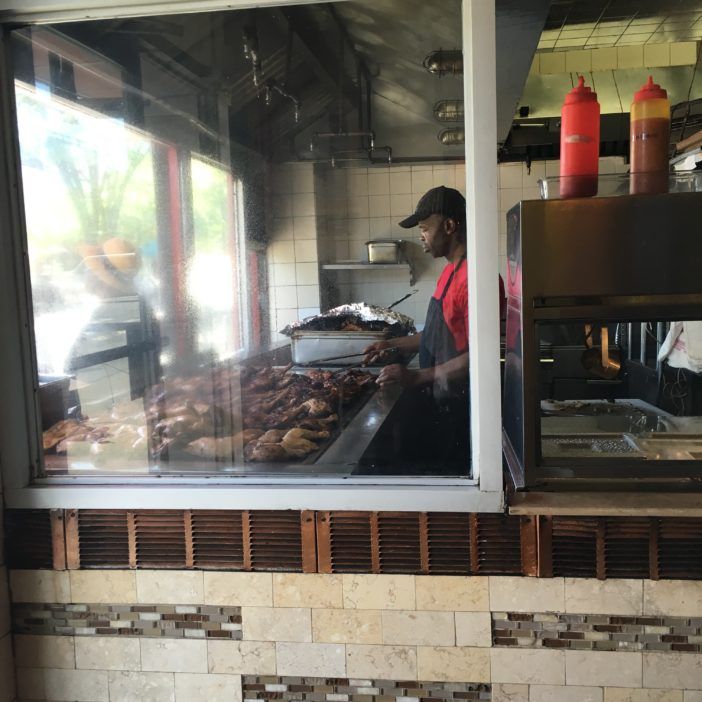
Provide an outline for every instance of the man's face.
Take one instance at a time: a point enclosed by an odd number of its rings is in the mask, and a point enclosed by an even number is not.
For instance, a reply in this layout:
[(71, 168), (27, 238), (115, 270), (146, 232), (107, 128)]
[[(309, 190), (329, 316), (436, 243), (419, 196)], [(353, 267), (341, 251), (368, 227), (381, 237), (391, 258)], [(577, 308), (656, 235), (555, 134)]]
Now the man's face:
[(432, 214), (426, 219), (419, 221), (420, 236), (425, 253), (429, 253), (435, 258), (440, 258), (448, 255), (450, 244), (450, 236), (447, 225), (453, 220), (448, 220), (439, 214)]

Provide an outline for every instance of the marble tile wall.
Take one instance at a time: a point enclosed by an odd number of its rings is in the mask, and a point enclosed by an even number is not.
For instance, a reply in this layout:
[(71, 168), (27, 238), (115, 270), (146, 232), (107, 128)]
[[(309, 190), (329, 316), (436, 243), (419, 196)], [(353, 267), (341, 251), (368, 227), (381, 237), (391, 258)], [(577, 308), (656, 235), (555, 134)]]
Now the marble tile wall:
[[(503, 646), (493, 639), (492, 616), (499, 622), (552, 624), (572, 621), (590, 625), (607, 617), (612, 627), (615, 620), (660, 621), (673, 630), (680, 620), (702, 619), (702, 581), (592, 580), (561, 578), (490, 577), (157, 571), (13, 571), (10, 575), (14, 600), (31, 606), (116, 602), (109, 599), (120, 592), (133, 611), (148, 604), (156, 589), (171, 607), (241, 608), (241, 639), (174, 639), (166, 637), (14, 634), (20, 699), (115, 701), (135, 699), (193, 701), (273, 699), (318, 702), (431, 702), (474, 698), (462, 696), (476, 691), (499, 702), (702, 702), (702, 653), (689, 650), (609, 650)], [(313, 690), (289, 690), (288, 685), (313, 686)], [(426, 681), (433, 694), (425, 695), (419, 681)], [(301, 678), (313, 678), (325, 681), (310, 683)]]

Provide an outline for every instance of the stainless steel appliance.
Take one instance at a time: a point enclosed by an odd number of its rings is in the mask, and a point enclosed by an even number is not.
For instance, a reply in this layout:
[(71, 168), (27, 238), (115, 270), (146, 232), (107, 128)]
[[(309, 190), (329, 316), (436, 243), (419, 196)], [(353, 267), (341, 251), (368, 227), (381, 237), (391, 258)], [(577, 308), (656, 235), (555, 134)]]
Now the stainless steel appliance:
[[(508, 213), (508, 233), (506, 353), (503, 406), (503, 448), (507, 465), (517, 490), (555, 484), (632, 484), (632, 477), (649, 482), (695, 484), (702, 476), (700, 452), (681, 450), (679, 454), (688, 460), (666, 460), (672, 453), (646, 454), (644, 441), (622, 442), (615, 438), (638, 432), (650, 442), (652, 433), (676, 432), (672, 422), (666, 422), (667, 408), (678, 414), (702, 415), (699, 402), (682, 407), (672, 401), (671, 378), (654, 362), (645, 363), (647, 345), (653, 344), (655, 357), (656, 336), (650, 331), (674, 320), (702, 319), (702, 240), (697, 222), (702, 211), (702, 193), (681, 193), (664, 195), (521, 202)], [(554, 388), (567, 388), (567, 398), (576, 399), (575, 388), (589, 400), (622, 401), (629, 398), (646, 402), (648, 407), (625, 412), (626, 419), (600, 418), (595, 422), (574, 421), (557, 442), (562, 448), (554, 452), (553, 425), (542, 405)], [(609, 379), (588, 371), (580, 361), (586, 348), (585, 324), (599, 333), (594, 348), (618, 337), (618, 347), (628, 347), (621, 371)], [(547, 383), (539, 366), (539, 351), (551, 342), (554, 361), (549, 373), (568, 367), (570, 371), (556, 383), (552, 377)], [(588, 451), (586, 437), (593, 432), (615, 442), (606, 444), (610, 449), (634, 444), (636, 450), (602, 451), (603, 442), (593, 440)], [(702, 390), (699, 377), (687, 379), (690, 398)], [(671, 441), (681, 446), (690, 437), (681, 433)], [(577, 452), (563, 450), (569, 437)], [(640, 354), (634, 348), (640, 337)], [(631, 333), (640, 326), (641, 335)]]

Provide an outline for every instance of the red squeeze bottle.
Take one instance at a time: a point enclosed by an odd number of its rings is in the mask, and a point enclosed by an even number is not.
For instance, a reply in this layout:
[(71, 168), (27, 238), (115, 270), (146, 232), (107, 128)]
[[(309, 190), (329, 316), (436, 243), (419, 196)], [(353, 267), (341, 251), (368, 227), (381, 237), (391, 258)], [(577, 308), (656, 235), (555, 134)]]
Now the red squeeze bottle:
[(589, 197), (597, 193), (599, 147), (600, 135), (600, 106), (597, 100), (597, 94), (584, 85), (584, 79), (581, 75), (578, 79), (578, 85), (567, 94), (561, 112), (560, 173), (561, 180), (560, 191), (562, 198)]

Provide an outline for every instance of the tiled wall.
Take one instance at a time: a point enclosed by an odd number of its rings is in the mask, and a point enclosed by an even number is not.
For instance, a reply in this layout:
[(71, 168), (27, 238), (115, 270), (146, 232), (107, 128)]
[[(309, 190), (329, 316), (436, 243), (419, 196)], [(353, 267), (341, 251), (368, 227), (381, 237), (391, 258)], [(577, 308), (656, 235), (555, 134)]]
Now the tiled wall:
[(316, 702), (406, 702), (482, 699), (498, 702), (700, 702), (702, 698), (702, 653), (642, 648), (634, 650), (629, 636), (624, 650), (502, 646), (495, 622), (548, 622), (552, 627), (580, 618), (584, 621), (643, 619), (674, 628), (684, 619), (689, 625), (702, 618), (702, 582), (499, 577), (344, 575), (160, 571), (14, 571), (10, 578), (16, 603), (105, 606), (129, 605), (133, 613), (146, 603), (182, 608), (241, 607), (241, 640), (133, 635), (15, 635), (20, 699), (83, 700), (173, 700), (180, 702), (254, 699), (309, 700)]
[(5, 565), (3, 523), (3, 499), (2, 482), (0, 478), (0, 702), (9, 702), (14, 699), (15, 687), (11, 630), (10, 607), (10, 598), (8, 584), (8, 573)]

